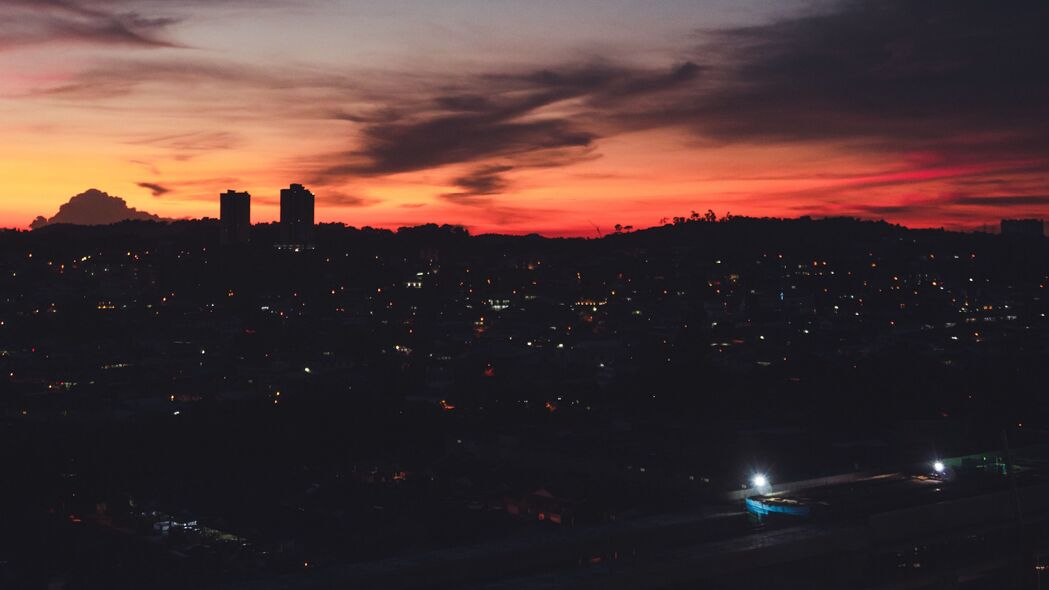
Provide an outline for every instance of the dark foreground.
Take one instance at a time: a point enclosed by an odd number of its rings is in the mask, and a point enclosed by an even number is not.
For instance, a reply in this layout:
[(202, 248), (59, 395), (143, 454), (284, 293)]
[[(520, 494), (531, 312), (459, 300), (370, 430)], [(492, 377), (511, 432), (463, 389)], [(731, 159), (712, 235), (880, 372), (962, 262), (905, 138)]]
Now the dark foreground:
[[(1035, 450), (1049, 439), (1046, 409), (1049, 253), (1044, 239), (923, 231), (849, 220), (698, 220), (591, 241), (468, 235), (455, 228), (428, 227), (389, 232), (319, 225), (315, 251), (275, 251), (275, 227), (256, 226), (250, 246), (219, 247), (214, 223), (138, 224), (0, 234), (0, 462), (0, 588), (27, 588), (621, 587), (818, 587), (1004, 587), (1033, 585), (1045, 537), (1041, 456)], [(901, 474), (892, 486), (804, 487), (788, 491), (822, 507), (803, 519), (751, 521), (739, 492), (760, 471), (776, 484), (847, 473)], [(1015, 450), (1014, 494), (1005, 475), (958, 464), (958, 478), (937, 485), (921, 480), (932, 460), (978, 453), (1003, 454), (1002, 432)]]

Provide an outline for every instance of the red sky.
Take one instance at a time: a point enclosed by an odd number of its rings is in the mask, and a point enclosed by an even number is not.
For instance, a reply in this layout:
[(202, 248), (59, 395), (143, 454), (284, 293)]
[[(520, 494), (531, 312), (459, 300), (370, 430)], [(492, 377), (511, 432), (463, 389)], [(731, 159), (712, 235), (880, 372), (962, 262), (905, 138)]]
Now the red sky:
[(1006, 218), (1049, 214), (1049, 53), (1039, 27), (1049, 16), (1045, 2), (1019, 1), (1007, 11), (977, 0), (870, 0), (768, 3), (753, 1), (508, 0), (423, 2), (364, 0), (105, 0), (5, 0), (0, 3), (0, 226), (25, 227), (38, 215), (51, 216), (68, 197), (93, 187), (123, 197), (134, 207), (169, 217), (217, 216), (219, 193), (229, 188), (252, 192), (254, 221), (275, 220), (278, 188), (301, 181), (318, 194), (318, 220), (390, 227), (431, 222), (464, 224), (474, 231), (590, 235), (619, 223), (646, 226), (695, 210), (760, 216), (853, 215), (919, 226), (974, 228)]

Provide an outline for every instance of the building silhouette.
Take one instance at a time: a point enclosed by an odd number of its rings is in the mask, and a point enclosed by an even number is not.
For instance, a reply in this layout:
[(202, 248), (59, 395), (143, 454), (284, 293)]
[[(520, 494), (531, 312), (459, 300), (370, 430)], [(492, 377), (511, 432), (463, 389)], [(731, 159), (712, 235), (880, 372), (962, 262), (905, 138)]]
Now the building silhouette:
[(220, 196), (220, 243), (225, 244), (241, 244), (249, 242), (251, 226), (250, 219), (250, 194), (246, 192), (240, 192), (232, 190), (228, 190)]
[(288, 249), (306, 249), (313, 248), (315, 196), (301, 184), (291, 184), (289, 188), (280, 190), (280, 247)]
[(1001, 235), (1035, 237), (1044, 237), (1044, 221), (1041, 219), (1003, 219), (1001, 222)]

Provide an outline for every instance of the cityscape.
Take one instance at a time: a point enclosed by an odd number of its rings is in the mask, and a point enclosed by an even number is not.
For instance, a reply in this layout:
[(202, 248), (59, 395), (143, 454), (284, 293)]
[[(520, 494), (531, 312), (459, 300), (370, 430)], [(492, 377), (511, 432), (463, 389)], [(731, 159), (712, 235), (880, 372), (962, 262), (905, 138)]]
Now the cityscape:
[[(2, 559), (9, 582), (46, 575), (73, 588), (284, 587), (289, 576), (305, 586), (452, 587), (576, 585), (580, 575), (630, 579), (653, 566), (676, 572), (635, 587), (660, 587), (669, 579), (716, 582), (729, 573), (691, 562), (705, 547), (753, 537), (798, 553), (752, 572), (742, 553), (730, 577), (746, 586), (771, 576), (811, 584), (811, 560), (835, 559), (825, 539), (776, 541), (776, 531), (812, 521), (860, 527), (885, 526), (897, 544), (871, 546), (826, 579), (848, 583), (857, 572), (886, 586), (956, 569), (955, 552), (1000, 556), (1014, 530), (1006, 510), (1001, 530), (923, 541), (926, 533), (892, 519), (926, 518), (921, 507), (986, 502), (1007, 492), (1002, 434), (1007, 433), (1020, 494), (1039, 494), (1047, 449), (1044, 346), (1049, 332), (1049, 251), (1040, 220), (1003, 220), (999, 234), (922, 231), (855, 219), (761, 219), (690, 213), (661, 226), (584, 239), (471, 235), (461, 227), (429, 225), (392, 231), (314, 223), (314, 195), (301, 184), (282, 189), (280, 222), (251, 225), (250, 194), (231, 190), (219, 195), (219, 218), (183, 222), (128, 221), (106, 226), (61, 225), (1, 234), (6, 286), (1, 314), (5, 461), (17, 475), (5, 489), (7, 530), (19, 532)], [(1032, 528), (1045, 526), (1036, 508), (1024, 504)]]
[(0, 0), (0, 577), (0, 590), (1038, 590), (1049, 585), (1049, 98), (1049, 3), (1039, 0), (995, 4), (972, 0), (441, 0)]

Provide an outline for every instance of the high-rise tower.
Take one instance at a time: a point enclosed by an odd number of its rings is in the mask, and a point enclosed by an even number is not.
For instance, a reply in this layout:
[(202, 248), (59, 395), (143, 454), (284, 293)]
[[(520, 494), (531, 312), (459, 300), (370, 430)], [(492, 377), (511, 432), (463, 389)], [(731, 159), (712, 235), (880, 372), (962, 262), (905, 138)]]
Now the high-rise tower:
[(289, 188), (280, 190), (280, 226), (281, 246), (287, 248), (309, 248), (313, 247), (314, 223), (315, 196), (301, 184), (292, 184)]
[(250, 241), (250, 194), (246, 192), (229, 191), (220, 195), (220, 243), (225, 244), (242, 244)]

